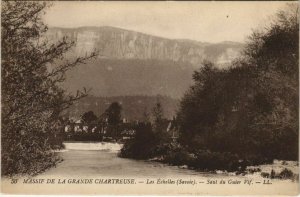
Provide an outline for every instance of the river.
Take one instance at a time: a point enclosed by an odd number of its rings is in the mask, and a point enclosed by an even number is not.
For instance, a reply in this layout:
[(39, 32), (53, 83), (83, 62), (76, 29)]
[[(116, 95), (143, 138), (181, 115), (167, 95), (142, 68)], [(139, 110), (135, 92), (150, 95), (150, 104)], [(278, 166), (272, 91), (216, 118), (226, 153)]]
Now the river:
[(140, 178), (145, 177), (153, 177), (188, 176), (212, 176), (212, 174), (207, 174), (191, 170), (185, 169), (175, 166), (171, 166), (157, 162), (122, 158), (118, 157), (118, 153), (122, 146), (122, 145), (115, 143), (103, 143), (64, 143), (66, 148), (58, 153), (62, 159), (64, 160), (55, 167), (50, 169), (41, 175), (46, 175), (57, 176), (57, 175), (64, 176), (94, 176), (127, 177), (136, 177)]

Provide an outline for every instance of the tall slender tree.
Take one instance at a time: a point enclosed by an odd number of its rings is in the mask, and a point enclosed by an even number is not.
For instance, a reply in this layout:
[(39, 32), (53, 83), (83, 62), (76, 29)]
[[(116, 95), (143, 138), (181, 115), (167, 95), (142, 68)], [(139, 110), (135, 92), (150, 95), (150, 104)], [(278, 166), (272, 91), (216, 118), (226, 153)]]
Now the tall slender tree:
[(163, 109), (160, 102), (159, 103), (158, 99), (155, 105), (152, 110), (153, 122), (154, 131), (157, 132), (161, 132), (163, 129)]
[(121, 122), (121, 112), (122, 108), (120, 104), (117, 102), (113, 102), (108, 108), (105, 112), (107, 116), (108, 120), (108, 126), (111, 133), (115, 138), (119, 137), (119, 133), (120, 134), (118, 130), (119, 129), (119, 125)]

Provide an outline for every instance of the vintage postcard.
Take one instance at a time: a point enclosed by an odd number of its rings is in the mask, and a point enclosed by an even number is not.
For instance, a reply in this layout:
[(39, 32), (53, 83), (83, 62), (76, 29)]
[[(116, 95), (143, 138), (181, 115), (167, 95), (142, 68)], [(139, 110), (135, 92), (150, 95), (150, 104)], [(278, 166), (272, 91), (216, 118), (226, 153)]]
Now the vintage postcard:
[(297, 195), (299, 191), (299, 10), (298, 2), (278, 1), (259, 2), (255, 1), (201, 2), (167, 1), (153, 2), (141, 1), (1, 1), (1, 194), (86, 195)]

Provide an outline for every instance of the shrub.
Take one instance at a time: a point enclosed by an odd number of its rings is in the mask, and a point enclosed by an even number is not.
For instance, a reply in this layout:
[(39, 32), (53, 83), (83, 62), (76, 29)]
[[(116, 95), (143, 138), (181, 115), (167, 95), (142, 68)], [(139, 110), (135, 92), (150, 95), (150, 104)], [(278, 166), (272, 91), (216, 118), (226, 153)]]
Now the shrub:
[(196, 158), (192, 164), (192, 166), (198, 169), (211, 171), (209, 170), (218, 170), (237, 171), (244, 171), (246, 168), (246, 163), (242, 160), (240, 159), (238, 155), (227, 152), (213, 152), (204, 150), (200, 150), (195, 154)]
[(173, 143), (171, 148), (169, 152), (166, 154), (164, 158), (164, 162), (165, 162), (172, 165), (186, 165), (190, 166), (195, 158), (185, 149), (179, 145), (175, 143)]
[(263, 172), (261, 174), (262, 177), (266, 178), (277, 179), (275, 178), (280, 179), (290, 179), (295, 180), (293, 179), (297, 178), (297, 175), (296, 175), (290, 170), (286, 168), (285, 168), (279, 173), (280, 174), (276, 173), (272, 168), (271, 173)]
[(244, 159), (247, 166), (254, 166), (264, 164), (269, 164), (273, 162), (273, 160), (269, 158), (263, 157), (263, 156), (259, 154), (254, 155), (252, 154), (248, 154), (250, 155), (246, 155)]
[(261, 172), (261, 169), (259, 168), (251, 168), (247, 169), (247, 173), (248, 171), (251, 175), (252, 174), (256, 172)]
[(292, 179), (294, 177), (294, 173), (290, 170), (286, 168), (284, 168), (279, 174), (279, 178), (284, 179)]
[(266, 172), (261, 172), (261, 176), (264, 178), (269, 178), (270, 176), (270, 174)]
[(119, 156), (128, 158), (141, 159), (148, 159), (154, 156), (155, 156), (155, 154), (154, 150), (157, 143), (155, 136), (152, 130), (151, 124), (145, 123), (141, 123), (136, 126), (135, 131), (136, 129), (136, 135), (131, 139), (127, 141), (126, 142), (120, 152)]
[(272, 179), (276, 177), (276, 174), (274, 170), (272, 168), (270, 175), (271, 180)]

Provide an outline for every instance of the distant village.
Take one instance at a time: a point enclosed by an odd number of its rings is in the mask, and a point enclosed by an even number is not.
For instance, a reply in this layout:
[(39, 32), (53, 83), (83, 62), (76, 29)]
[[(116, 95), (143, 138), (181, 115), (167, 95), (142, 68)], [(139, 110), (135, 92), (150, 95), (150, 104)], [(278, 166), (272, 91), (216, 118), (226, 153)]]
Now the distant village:
[[(152, 124), (150, 120), (146, 121), (136, 120), (129, 120), (124, 117), (122, 119), (120, 113), (121, 109), (117, 103), (113, 103), (105, 112), (98, 117), (91, 111), (82, 114), (80, 118), (64, 117), (61, 122), (62, 133), (65, 141), (100, 141), (121, 142), (132, 138), (136, 133), (136, 127), (140, 124)], [(161, 122), (161, 127), (163, 131), (168, 133), (170, 137), (174, 140), (178, 138), (178, 133), (176, 125), (176, 117), (170, 120), (163, 118)]]

